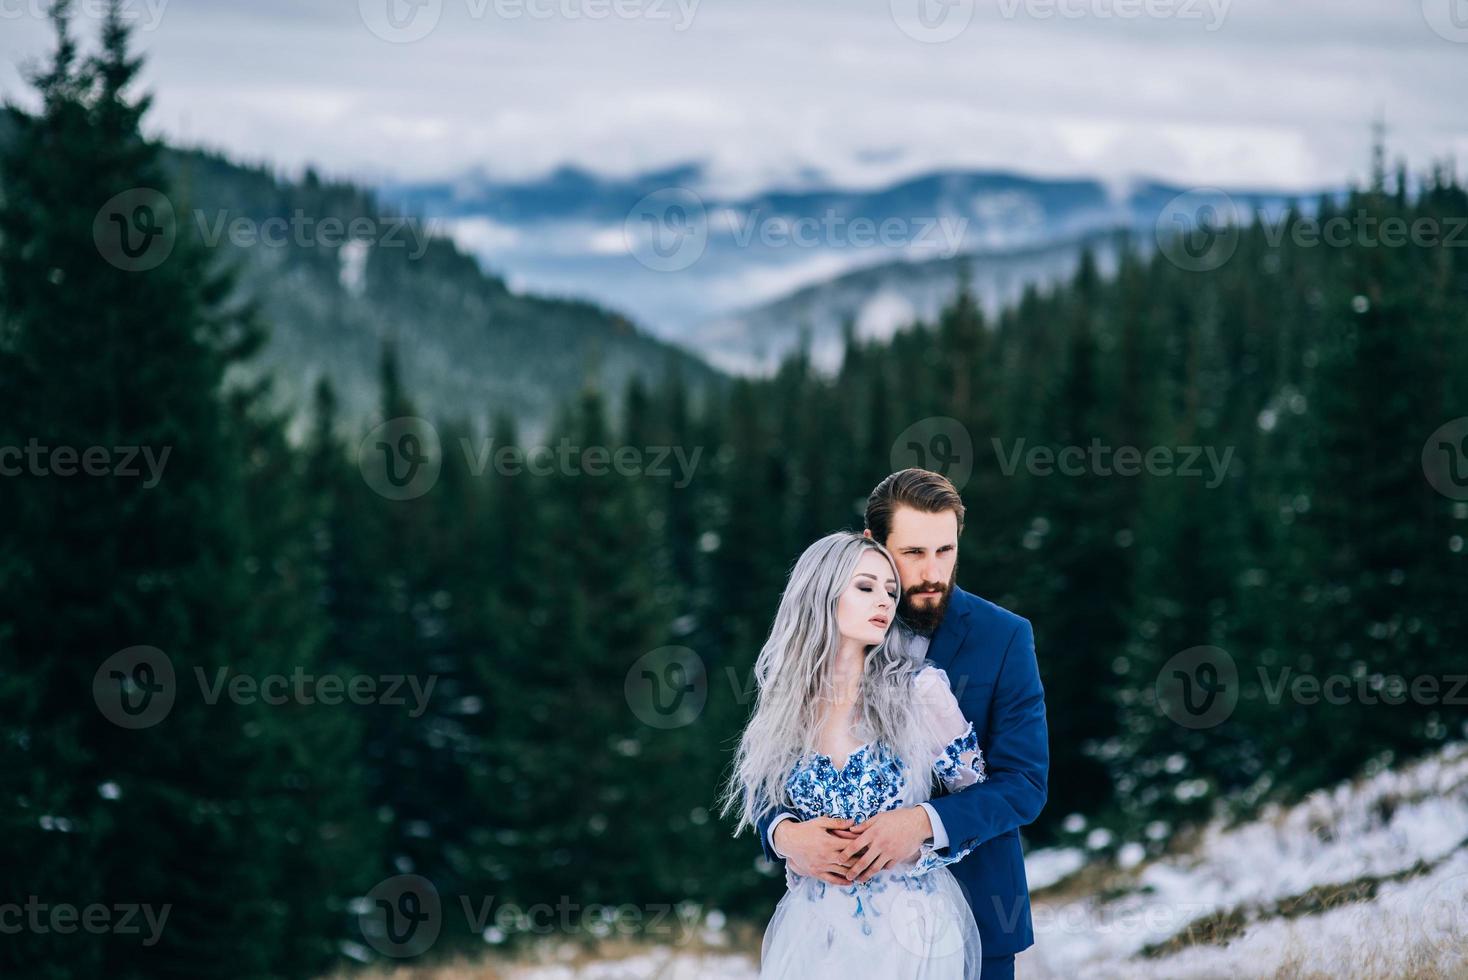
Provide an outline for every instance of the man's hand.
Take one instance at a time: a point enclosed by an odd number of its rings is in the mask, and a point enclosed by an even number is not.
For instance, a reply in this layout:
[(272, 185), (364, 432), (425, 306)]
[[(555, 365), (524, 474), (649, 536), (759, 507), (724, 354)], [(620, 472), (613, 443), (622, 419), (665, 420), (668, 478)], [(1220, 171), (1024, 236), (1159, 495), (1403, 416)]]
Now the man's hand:
[(848, 830), (854, 822), (848, 819), (822, 817), (804, 821), (784, 820), (773, 829), (772, 842), (783, 855), (790, 869), (800, 876), (813, 877), (833, 885), (848, 886), (851, 882), (846, 875), (853, 860), (842, 856), (845, 841), (834, 832)]
[(922, 844), (932, 836), (932, 826), (926, 809), (919, 805), (879, 813), (866, 822), (854, 826), (840, 836), (848, 839), (838, 855), (838, 861), (849, 865), (847, 880), (864, 882), (891, 865), (917, 858)]

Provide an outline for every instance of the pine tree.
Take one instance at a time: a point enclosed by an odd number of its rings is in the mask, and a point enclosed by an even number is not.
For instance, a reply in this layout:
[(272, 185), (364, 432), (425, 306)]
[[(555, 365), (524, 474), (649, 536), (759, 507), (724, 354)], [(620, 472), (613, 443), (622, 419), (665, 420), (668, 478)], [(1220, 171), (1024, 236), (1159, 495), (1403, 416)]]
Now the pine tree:
[[(56, 5), (57, 54), (34, 79), (41, 101), (39, 115), (9, 111), (18, 133), (0, 167), (0, 309), (4, 309), (3, 443), (52, 447), (43, 465), (3, 481), (3, 647), (0, 674), (22, 682), (6, 688), (3, 861), (14, 893), (80, 906), (147, 905), (169, 915), (157, 942), (119, 931), (12, 935), (0, 950), (5, 967), (41, 976), (107, 975), (114, 977), (291, 976), (316, 971), (333, 943), (319, 930), (354, 885), (343, 878), (340, 816), (357, 806), (348, 775), (326, 764), (323, 746), (351, 755), (350, 733), (328, 715), (226, 694), (213, 701), (204, 686), (233, 675), (261, 679), (296, 666), (312, 671), (317, 627), (307, 606), (279, 601), (287, 582), (310, 583), (311, 561), (285, 541), (290, 511), (263, 521), (265, 500), (251, 500), (252, 474), (245, 452), (269, 440), (266, 457), (282, 458), (270, 424), (246, 433), (220, 398), (226, 369), (258, 344), (260, 330), (227, 279), (173, 217), (156, 147), (139, 134), (147, 97), (130, 97), (139, 67), (116, 2), (103, 25), (101, 54), (82, 59), (69, 31), (69, 4)], [(68, 451), (113, 463), (102, 475), (62, 473)], [(165, 715), (131, 728), (122, 704), (172, 705)], [(146, 451), (156, 466), (135, 476), (123, 469), (128, 446)], [(113, 655), (143, 645), (153, 678)], [(301, 629), (290, 637), (271, 629), (277, 614)], [(273, 496), (285, 488), (253, 481), (253, 490)], [(111, 670), (136, 683), (121, 688)]]

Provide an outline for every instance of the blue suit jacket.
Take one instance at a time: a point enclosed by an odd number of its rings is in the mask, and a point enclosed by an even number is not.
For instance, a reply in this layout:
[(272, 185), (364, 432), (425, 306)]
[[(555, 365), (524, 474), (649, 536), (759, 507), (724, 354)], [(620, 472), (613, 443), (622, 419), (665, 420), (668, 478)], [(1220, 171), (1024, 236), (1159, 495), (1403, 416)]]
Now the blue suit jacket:
[[(986, 762), (987, 780), (953, 794), (937, 796), (930, 801), (949, 836), (950, 847), (975, 848), (965, 859), (949, 866), (965, 893), (972, 908), (986, 956), (1014, 954), (1034, 944), (1029, 895), (1018, 829), (1036, 819), (1047, 798), (1049, 751), (1043, 688), (1039, 676), (1032, 626), (1028, 620), (956, 587), (944, 618), (932, 638), (926, 657), (945, 670), (964, 715), (974, 724)], [(774, 812), (763, 817), (758, 828), (767, 859), (778, 862), (767, 835)]]

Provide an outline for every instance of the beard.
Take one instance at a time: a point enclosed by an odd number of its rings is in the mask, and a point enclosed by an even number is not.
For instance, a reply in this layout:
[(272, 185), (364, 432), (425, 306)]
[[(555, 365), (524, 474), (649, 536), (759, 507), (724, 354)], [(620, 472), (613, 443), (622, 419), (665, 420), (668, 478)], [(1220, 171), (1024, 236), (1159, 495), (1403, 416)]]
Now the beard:
[[(925, 636), (931, 636), (942, 621), (948, 608), (956, 581), (957, 563), (947, 583), (923, 582), (904, 590), (898, 611), (899, 617), (912, 629)], [(936, 603), (927, 597), (920, 606), (916, 599), (917, 594), (936, 590), (940, 593)]]

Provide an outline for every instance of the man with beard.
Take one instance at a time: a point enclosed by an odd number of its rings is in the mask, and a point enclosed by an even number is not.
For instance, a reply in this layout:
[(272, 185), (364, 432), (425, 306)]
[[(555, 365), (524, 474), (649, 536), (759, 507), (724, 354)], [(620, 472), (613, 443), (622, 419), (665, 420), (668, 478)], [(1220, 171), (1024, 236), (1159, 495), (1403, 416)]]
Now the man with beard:
[(1034, 943), (1029, 896), (1018, 829), (1034, 821), (1046, 802), (1049, 754), (1043, 693), (1030, 621), (956, 586), (958, 542), (963, 527), (964, 505), (952, 483), (940, 474), (914, 467), (889, 475), (870, 493), (866, 510), (866, 534), (883, 543), (896, 561), (902, 585), (898, 614), (918, 655), (926, 644), (926, 658), (945, 670), (964, 715), (974, 724), (987, 764), (987, 781), (915, 806), (886, 811), (848, 829), (831, 820), (802, 822), (789, 812), (773, 813), (760, 823), (761, 840), (769, 860), (785, 860), (797, 875), (834, 864), (847, 867), (848, 880), (864, 881), (887, 865), (915, 858), (926, 841), (945, 853), (950, 846), (973, 850), (950, 868), (967, 894), (983, 944), (983, 980), (1007, 980), (1014, 976), (1014, 956)]

